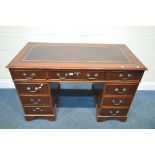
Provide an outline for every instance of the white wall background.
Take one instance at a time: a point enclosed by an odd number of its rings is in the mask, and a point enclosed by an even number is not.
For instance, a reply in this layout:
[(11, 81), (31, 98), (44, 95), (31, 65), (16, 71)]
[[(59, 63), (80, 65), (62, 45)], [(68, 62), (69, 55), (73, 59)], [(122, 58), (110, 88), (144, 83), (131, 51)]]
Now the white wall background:
[(141, 61), (145, 64), (148, 69), (145, 73), (140, 86), (139, 89), (155, 89), (155, 27), (151, 27), (147, 26), (143, 27), (103, 27), (99, 26), (85, 27), (72, 27), (60, 29), (60, 27), (20, 27), (12, 27), (14, 26), (5, 27), (1, 26), (0, 29), (0, 88), (5, 88), (14, 87), (9, 72), (5, 67), (9, 62), (20, 50), (26, 43), (31, 41), (50, 42), (69, 42), (92, 43), (122, 43), (127, 45)]

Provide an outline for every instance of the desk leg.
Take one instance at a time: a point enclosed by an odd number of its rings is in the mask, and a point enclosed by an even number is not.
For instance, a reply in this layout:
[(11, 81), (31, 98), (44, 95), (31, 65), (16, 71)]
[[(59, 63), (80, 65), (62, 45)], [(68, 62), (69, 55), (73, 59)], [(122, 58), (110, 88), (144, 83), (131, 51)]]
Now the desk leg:
[(123, 116), (125, 117), (119, 117), (116, 119), (122, 122), (126, 122), (127, 118), (127, 116)]
[(51, 115), (47, 116), (24, 116), (26, 121), (30, 121), (37, 118), (46, 118), (50, 121), (55, 121), (56, 117), (55, 115)]
[(127, 118), (126, 116), (118, 117), (112, 117), (106, 116), (108, 117), (102, 116), (97, 115), (97, 122), (103, 122), (107, 120), (117, 120), (122, 122), (126, 122)]
[(24, 116), (26, 121), (30, 121), (35, 117), (32, 116)]

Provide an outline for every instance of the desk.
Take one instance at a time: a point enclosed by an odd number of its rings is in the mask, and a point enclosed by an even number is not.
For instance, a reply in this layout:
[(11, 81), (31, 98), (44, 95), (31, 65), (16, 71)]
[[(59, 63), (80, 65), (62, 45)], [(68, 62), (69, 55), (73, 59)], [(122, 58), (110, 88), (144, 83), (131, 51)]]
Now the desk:
[[(57, 43), (41, 43), (31, 42), (27, 44), (8, 65), (10, 72), (19, 96), (25, 115), (25, 120), (31, 120), (36, 117), (44, 117), (50, 120), (56, 120), (56, 107), (58, 100), (58, 91), (60, 87), (59, 82), (91, 82), (93, 83), (92, 87), (96, 106), (96, 115), (97, 121), (103, 121), (109, 119), (116, 119), (122, 121), (126, 121), (128, 111), (130, 107), (137, 88), (140, 81), (146, 68), (127, 47), (125, 44), (99, 44)], [(53, 83), (59, 83), (56, 85)]]

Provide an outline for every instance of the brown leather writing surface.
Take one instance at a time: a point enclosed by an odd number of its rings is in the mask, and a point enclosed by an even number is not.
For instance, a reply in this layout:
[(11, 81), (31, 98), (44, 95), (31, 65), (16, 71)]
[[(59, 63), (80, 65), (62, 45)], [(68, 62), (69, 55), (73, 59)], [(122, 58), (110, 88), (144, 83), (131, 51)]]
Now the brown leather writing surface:
[(36, 45), (29, 49), (28, 53), (27, 54), (23, 59), (23, 61), (34, 61), (45, 62), (47, 61), (52, 62), (61, 62), (72, 63), (76, 62), (81, 63), (115, 63), (119, 64), (124, 63), (132, 63), (128, 57), (121, 48), (117, 47), (108, 46), (106, 47), (87, 47), (89, 46), (85, 47), (73, 46), (75, 47), (69, 46), (64, 46), (66, 45), (60, 46), (49, 46), (51, 45), (45, 46), (38, 46)]

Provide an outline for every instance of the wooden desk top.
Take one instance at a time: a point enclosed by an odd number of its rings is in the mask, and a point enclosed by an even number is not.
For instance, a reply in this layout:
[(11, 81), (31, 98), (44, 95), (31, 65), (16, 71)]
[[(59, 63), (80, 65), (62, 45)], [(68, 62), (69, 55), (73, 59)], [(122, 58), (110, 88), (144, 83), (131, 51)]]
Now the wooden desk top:
[(136, 57), (128, 48), (126, 45), (122, 44), (92, 44), (70, 43), (44, 43), (30, 42), (25, 45), (25, 46), (17, 55), (8, 65), (7, 68), (26, 68), (49, 69), (89, 69), (110, 70), (145, 70), (146, 68)]

